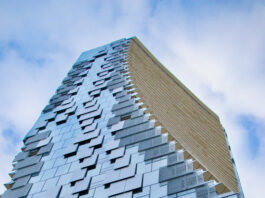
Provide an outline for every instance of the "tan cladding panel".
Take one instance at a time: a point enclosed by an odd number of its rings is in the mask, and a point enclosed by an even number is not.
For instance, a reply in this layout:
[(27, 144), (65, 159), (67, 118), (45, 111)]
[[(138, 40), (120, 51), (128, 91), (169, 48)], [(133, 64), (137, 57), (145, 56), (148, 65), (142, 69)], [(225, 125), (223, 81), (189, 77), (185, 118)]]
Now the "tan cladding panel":
[(130, 44), (128, 56), (128, 66), (132, 81), (139, 95), (147, 106), (149, 111), (155, 116), (162, 125), (187, 151), (222, 183), (234, 192), (238, 192), (237, 183), (224, 132), (218, 117), (206, 106), (197, 98), (178, 80), (167, 70), (159, 62), (140, 42), (137, 38), (132, 38)]

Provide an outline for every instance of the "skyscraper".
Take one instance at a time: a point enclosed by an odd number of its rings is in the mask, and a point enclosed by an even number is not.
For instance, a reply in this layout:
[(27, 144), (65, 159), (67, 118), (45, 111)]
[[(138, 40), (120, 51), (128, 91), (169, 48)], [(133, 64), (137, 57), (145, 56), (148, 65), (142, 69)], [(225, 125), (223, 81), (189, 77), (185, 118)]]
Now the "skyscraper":
[(82, 53), (42, 112), (39, 118), (24, 139), (24, 145), (21, 152), (16, 155), (13, 163), (14, 171), (10, 174), (12, 181), (6, 184), (7, 189), (2, 196), (6, 198), (26, 197), (35, 198), (63, 198), (78, 197), (83, 198), (94, 197), (98, 198), (111, 197), (119, 198), (176, 197), (184, 198), (243, 197), (242, 190), (225, 132), (217, 116), (197, 98), (158, 61), (140, 42), (137, 38), (119, 40), (103, 46)]

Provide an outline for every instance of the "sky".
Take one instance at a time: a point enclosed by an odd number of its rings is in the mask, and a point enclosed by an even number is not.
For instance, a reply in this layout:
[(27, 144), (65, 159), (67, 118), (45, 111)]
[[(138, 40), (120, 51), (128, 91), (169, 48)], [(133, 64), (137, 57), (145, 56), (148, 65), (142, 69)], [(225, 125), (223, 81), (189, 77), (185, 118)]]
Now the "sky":
[(0, 163), (0, 193), (4, 191), (3, 183), (10, 182), (8, 174), (12, 170), (11, 163), (15, 155), (20, 149), (22, 145), (21, 141), (38, 117), (42, 110), (73, 64), (82, 52), (119, 39), (137, 36), (141, 41), (166, 67), (209, 107), (219, 115), (222, 124), (226, 130), (235, 160), (245, 196), (252, 198), (258, 198), (265, 194), (265, 175), (265, 81), (265, 1), (207, 0), (195, 1), (179, 0), (152, 0), (100, 1), (96, 0), (84, 1), (65, 1), (61, 0), (53, 1), (13, 1), (0, 1), (0, 154), (2, 163)]

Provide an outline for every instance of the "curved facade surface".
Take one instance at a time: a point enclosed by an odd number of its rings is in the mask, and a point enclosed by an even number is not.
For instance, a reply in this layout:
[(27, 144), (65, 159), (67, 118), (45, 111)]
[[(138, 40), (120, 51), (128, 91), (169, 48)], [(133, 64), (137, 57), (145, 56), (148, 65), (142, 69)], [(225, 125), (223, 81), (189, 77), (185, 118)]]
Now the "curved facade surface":
[[(190, 104), (185, 107), (184, 103), (189, 103), (188, 99), (179, 97), (168, 106), (161, 104), (162, 95), (169, 91), (166, 84), (156, 77), (164, 87), (157, 86), (157, 91), (148, 90), (150, 86), (156, 86), (157, 82), (149, 79), (156, 72), (163, 77), (152, 63), (147, 63), (151, 56), (145, 52), (137, 38), (131, 39), (122, 39), (101, 47), (82, 53), (45, 108), (37, 121), (24, 139), (24, 145), (20, 152), (16, 155), (13, 163), (14, 167), (10, 182), (5, 184), (7, 189), (1, 197), (6, 198), (28, 197), (33, 198), (66, 198), (74, 197), (87, 198), (91, 197), (100, 198), (108, 197), (123, 198), (155, 198), (162, 197), (179, 198), (244, 197), (238, 191), (236, 178), (233, 167), (227, 164), (231, 163), (230, 154), (227, 148), (227, 144), (222, 142), (217, 145), (221, 150), (216, 149), (223, 157), (220, 162), (206, 163), (213, 159), (211, 147), (207, 150), (207, 145), (201, 144), (200, 138), (197, 143), (192, 137), (192, 132), (195, 136), (202, 130), (207, 130), (207, 133), (217, 133), (208, 143), (212, 145), (220, 140), (214, 138), (226, 138), (218, 130), (218, 120), (216, 116), (208, 115), (213, 120), (208, 120), (209, 123), (214, 122), (213, 125), (207, 123), (207, 115), (201, 111), (202, 105), (198, 100), (189, 110)], [(172, 120), (164, 116), (166, 111), (171, 117), (174, 113), (179, 117), (185, 110), (194, 112), (194, 117), (189, 118), (195, 122), (193, 131), (184, 125), (190, 125), (186, 117), (178, 119), (174, 117), (175, 125), (170, 124)], [(171, 105), (175, 106), (182, 102), (183, 109), (169, 109)], [(196, 153), (193, 149), (194, 145), (207, 156), (202, 157), (200, 152)], [(205, 127), (196, 131), (196, 127), (201, 125)], [(150, 84), (144, 85), (143, 81), (150, 80)], [(231, 177), (231, 183), (227, 182), (226, 177)], [(183, 133), (187, 133), (188, 140), (185, 139)], [(224, 167), (219, 167), (220, 163), (224, 163)], [(160, 113), (161, 108), (168, 108)]]
[(227, 137), (217, 115), (215, 114), (195, 96), (154, 57), (140, 42), (137, 38), (133, 38), (130, 44), (129, 57), (129, 69), (132, 81), (139, 95), (150, 111), (163, 126), (170, 135), (202, 166), (219, 182), (223, 183), (226, 190), (230, 190), (238, 192), (240, 187), (238, 178), (236, 176), (233, 162), (227, 142)]

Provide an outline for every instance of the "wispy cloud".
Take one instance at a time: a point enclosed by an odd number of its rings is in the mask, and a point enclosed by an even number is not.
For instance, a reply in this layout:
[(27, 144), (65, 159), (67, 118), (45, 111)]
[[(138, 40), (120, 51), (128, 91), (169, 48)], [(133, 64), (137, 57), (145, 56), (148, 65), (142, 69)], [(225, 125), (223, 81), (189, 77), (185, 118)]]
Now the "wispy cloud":
[[(203, 2), (199, 1), (115, 1), (108, 2), (88, 1), (30, 1), (24, 2), (14, 1), (0, 2), (0, 88), (1, 92), (0, 103), (0, 155), (7, 163), (1, 165), (0, 184), (9, 181), (7, 174), (11, 169), (11, 161), (20, 146), (16, 138), (21, 139), (30, 128), (49, 99), (69, 69), (81, 52), (123, 37), (137, 36), (172, 72), (211, 108), (219, 115), (228, 135), (236, 161), (246, 197), (259, 197), (263, 192), (264, 181), (260, 175), (265, 176), (263, 165), (265, 161), (265, 136), (264, 132), (265, 113), (264, 109), (265, 59), (264, 53), (265, 43), (265, 4), (261, 1), (250, 2), (218, 1)], [(11, 153), (5, 152), (12, 144), (15, 149)]]

